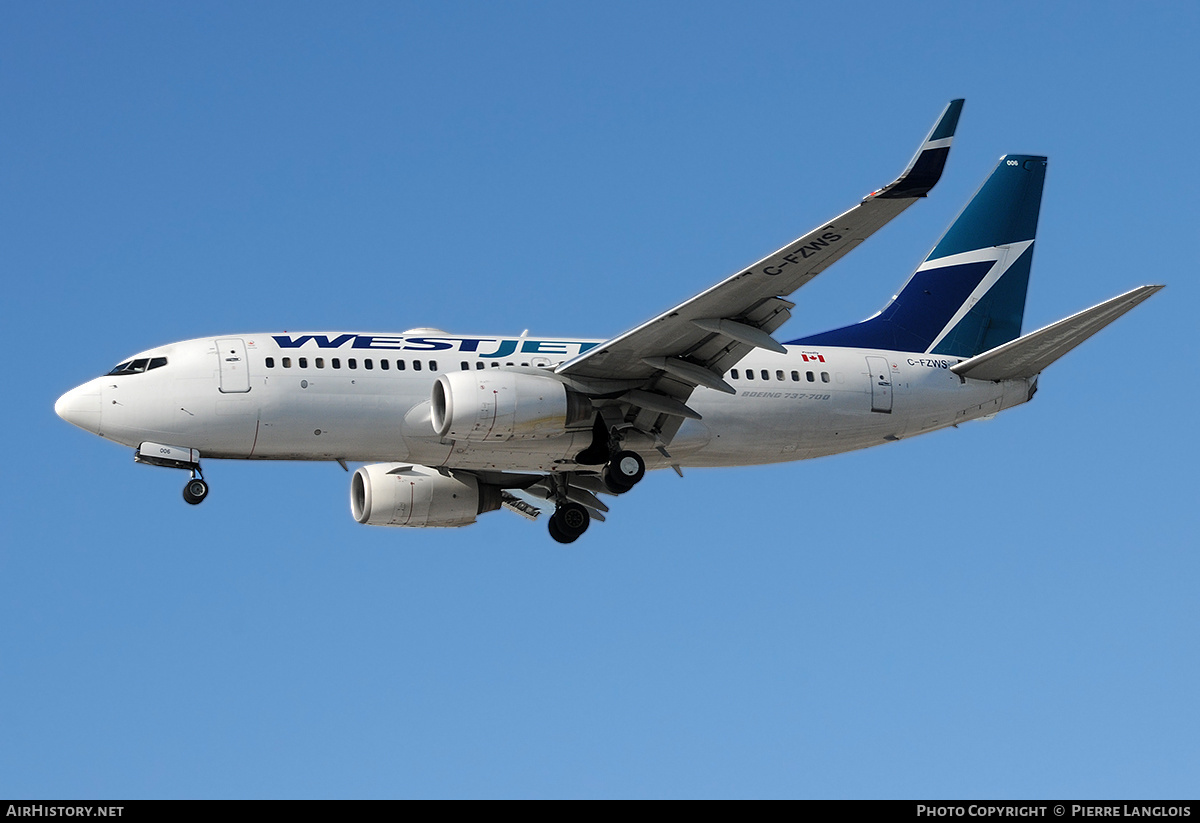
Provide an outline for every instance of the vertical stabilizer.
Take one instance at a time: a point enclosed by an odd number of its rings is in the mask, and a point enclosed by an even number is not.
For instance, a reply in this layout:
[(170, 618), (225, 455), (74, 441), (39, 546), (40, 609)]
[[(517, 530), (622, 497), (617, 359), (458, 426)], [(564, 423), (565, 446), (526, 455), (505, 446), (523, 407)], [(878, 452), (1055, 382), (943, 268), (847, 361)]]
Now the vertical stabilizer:
[(972, 357), (1020, 336), (1046, 167), (1046, 157), (1025, 155), (1006, 155), (902, 289), (880, 313), (860, 323), (790, 342), (805, 345), (827, 345), (923, 352)]

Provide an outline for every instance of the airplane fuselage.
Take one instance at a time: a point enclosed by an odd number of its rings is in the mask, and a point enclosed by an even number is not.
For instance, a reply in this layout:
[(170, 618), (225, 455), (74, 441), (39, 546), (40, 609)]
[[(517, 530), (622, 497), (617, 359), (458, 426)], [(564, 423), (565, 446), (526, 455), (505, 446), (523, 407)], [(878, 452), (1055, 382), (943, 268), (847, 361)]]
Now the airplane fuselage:
[[(77, 425), (128, 446), (159, 442), (192, 449), (209, 458), (298, 460), (401, 461), (463, 469), (550, 472), (579, 469), (573, 459), (593, 441), (589, 424), (544, 437), (475, 442), (438, 436), (430, 419), (430, 392), (439, 374), (492, 369), (545, 373), (601, 341), (514, 337), (473, 338), (423, 332), (398, 335), (344, 333), (235, 335), (169, 344), (137, 355), (129, 363), (161, 361), (158, 367), (100, 377), (74, 390), (59, 403)], [(643, 450), (648, 468), (733, 466), (784, 462), (861, 449), (993, 414), (1030, 399), (1033, 379), (994, 382), (963, 379), (949, 370), (963, 358), (867, 349), (787, 346), (784, 355), (757, 349), (723, 376), (736, 394), (698, 387), (688, 403), (703, 419), (687, 420), (659, 452), (649, 440)]]
[(137, 449), (135, 461), (190, 471), (183, 500), (196, 505), (208, 496), (200, 458), (363, 461), (351, 479), (351, 512), (360, 524), (446, 528), (471, 524), (479, 514), (503, 508), (536, 518), (532, 497), (554, 504), (547, 530), (556, 542), (572, 543), (611, 509), (597, 495), (620, 496), (634, 489), (648, 469), (755, 465), (800, 460), (870, 447), (991, 415), (1031, 399), (1043, 369), (1163, 287), (1144, 285), (1025, 335), (1022, 327), (1047, 161), (1041, 155), (1005, 154), (926, 258), (878, 313), (860, 322), (780, 343), (773, 335), (790, 319), (794, 293), (929, 192), (942, 173), (964, 101), (950, 101), (901, 175), (839, 215), (665, 312), (607, 340), (458, 336), (427, 327), (394, 334), (341, 332), (234, 335), (175, 343), (141, 354), (58, 399), (55, 412), (77, 426)]

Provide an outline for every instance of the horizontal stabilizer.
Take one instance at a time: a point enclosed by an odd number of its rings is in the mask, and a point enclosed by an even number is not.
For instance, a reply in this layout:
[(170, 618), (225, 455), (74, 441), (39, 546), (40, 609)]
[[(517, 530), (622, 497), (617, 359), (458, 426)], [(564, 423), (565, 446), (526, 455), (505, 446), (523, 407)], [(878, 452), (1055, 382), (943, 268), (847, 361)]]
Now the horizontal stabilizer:
[(1147, 285), (1135, 289), (1038, 330), (987, 351), (951, 367), (951, 371), (963, 377), (994, 381), (1032, 377), (1115, 320), (1162, 289), (1164, 285)]

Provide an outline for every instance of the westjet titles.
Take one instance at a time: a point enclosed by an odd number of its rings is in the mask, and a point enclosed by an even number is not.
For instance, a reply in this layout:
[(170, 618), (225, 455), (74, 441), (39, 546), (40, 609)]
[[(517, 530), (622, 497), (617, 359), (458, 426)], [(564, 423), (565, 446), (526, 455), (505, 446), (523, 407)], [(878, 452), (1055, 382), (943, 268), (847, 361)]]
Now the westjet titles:
[(501, 358), (520, 353), (540, 355), (573, 356), (585, 352), (599, 344), (600, 340), (587, 341), (481, 337), (413, 337), (344, 333), (335, 335), (324, 334), (270, 335), (281, 349), (297, 349), (310, 344), (320, 349), (335, 349), (344, 348), (376, 350), (400, 350), (421, 352), (438, 351), (456, 351), (472, 353), (481, 358)]

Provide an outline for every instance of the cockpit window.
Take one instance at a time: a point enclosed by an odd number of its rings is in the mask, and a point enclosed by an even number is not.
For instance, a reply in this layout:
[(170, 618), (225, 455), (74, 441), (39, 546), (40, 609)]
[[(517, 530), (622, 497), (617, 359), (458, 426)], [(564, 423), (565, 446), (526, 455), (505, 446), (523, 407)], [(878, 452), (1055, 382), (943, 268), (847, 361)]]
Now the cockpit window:
[(142, 358), (123, 362), (112, 369), (108, 374), (110, 376), (136, 374), (162, 367), (167, 365), (167, 357), (155, 357), (153, 358)]
[(146, 371), (149, 360), (145, 358), (125, 362), (119, 365), (108, 374), (113, 375), (121, 375), (142, 373)]

